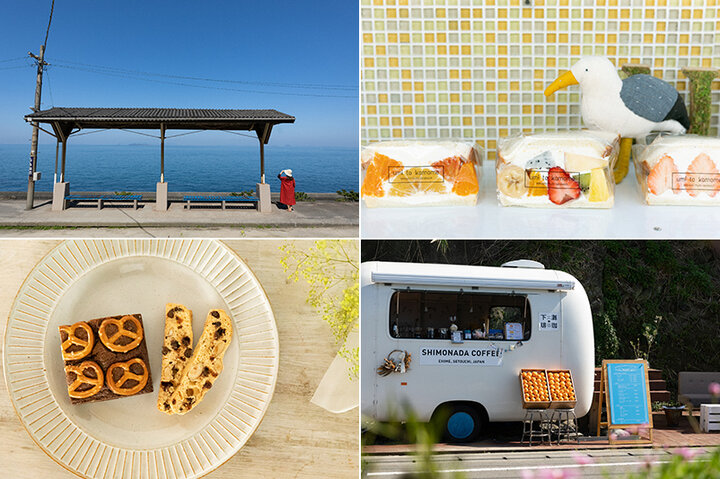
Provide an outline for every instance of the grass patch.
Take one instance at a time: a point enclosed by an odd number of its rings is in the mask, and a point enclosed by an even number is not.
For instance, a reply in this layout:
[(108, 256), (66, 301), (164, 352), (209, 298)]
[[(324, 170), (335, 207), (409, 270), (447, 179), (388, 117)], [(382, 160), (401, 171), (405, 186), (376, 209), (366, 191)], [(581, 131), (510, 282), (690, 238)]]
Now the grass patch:
[(230, 196), (234, 196), (246, 198), (253, 197), (255, 193), (253, 190), (244, 190), (246, 191), (234, 192), (230, 193)]
[(295, 192), (295, 200), (299, 202), (311, 202), (315, 201), (314, 199), (310, 197), (307, 193), (298, 191), (299, 192)]
[(359, 193), (353, 190), (348, 190), (342, 189), (335, 192), (341, 197), (338, 201), (351, 202), (359, 202)]

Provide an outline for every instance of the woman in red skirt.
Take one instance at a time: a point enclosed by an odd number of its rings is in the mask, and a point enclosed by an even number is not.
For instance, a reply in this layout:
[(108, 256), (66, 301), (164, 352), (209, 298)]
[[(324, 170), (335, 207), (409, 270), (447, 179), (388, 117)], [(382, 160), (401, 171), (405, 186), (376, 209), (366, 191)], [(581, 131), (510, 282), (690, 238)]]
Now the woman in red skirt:
[(280, 203), (286, 205), (288, 211), (293, 211), (293, 205), (295, 205), (295, 181), (292, 175), (292, 169), (282, 170), (278, 176), (281, 182)]

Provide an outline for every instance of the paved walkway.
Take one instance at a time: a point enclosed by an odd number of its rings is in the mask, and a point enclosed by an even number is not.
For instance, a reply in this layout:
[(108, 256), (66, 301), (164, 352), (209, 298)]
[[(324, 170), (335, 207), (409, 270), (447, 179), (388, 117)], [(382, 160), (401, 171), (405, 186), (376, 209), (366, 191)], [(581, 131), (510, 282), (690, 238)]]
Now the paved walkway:
[[(624, 449), (609, 449), (605, 448), (586, 451), (550, 451), (530, 450), (511, 452), (484, 452), (445, 454), (437, 454), (432, 457), (432, 464), (438, 477), (451, 477), (455, 474), (468, 479), (482, 478), (511, 479), (557, 477), (580, 477), (587, 479), (627, 478), (629, 474), (644, 470), (649, 466), (655, 467), (673, 460), (673, 450), (640, 448)], [(414, 455), (403, 455), (363, 456), (365, 478), (392, 478), (423, 477), (422, 472), (427, 464)], [(706, 448), (694, 448), (691, 453), (698, 454), (701, 461)]]
[[(491, 438), (474, 443), (460, 444), (451, 444), (441, 443), (434, 446), (435, 453), (507, 452), (520, 451), (599, 449), (619, 449), (645, 447), (676, 448), (686, 446), (720, 446), (720, 433), (697, 433), (689, 421), (687, 414), (681, 419), (680, 425), (676, 428), (670, 428), (666, 426), (664, 414), (655, 412), (653, 416), (653, 444), (619, 444), (609, 445), (606, 437), (582, 437), (579, 444), (572, 442), (563, 442), (559, 445), (538, 444), (531, 446), (521, 443), (517, 425), (509, 423), (491, 425)], [(406, 454), (414, 452), (417, 447), (413, 444), (379, 444), (363, 446), (363, 454), (374, 454), (385, 455)], [(694, 418), (696, 423), (699, 419), (699, 412), (695, 412)]]
[[(320, 199), (310, 202), (301, 202), (296, 205), (294, 213), (278, 208), (274, 203), (272, 213), (262, 214), (253, 209), (197, 207), (185, 211), (182, 203), (172, 203), (166, 212), (154, 211), (152, 203), (146, 203), (136, 210), (131, 207), (110, 205), (100, 210), (93, 206), (76, 206), (60, 212), (52, 211), (49, 200), (36, 201), (36, 208), (26, 212), (24, 200), (2, 199), (0, 203), (0, 236), (38, 236), (48, 236), (48, 231), (52, 229), (52, 237), (63, 236), (71, 231), (81, 232), (71, 236), (98, 236), (99, 230), (93, 232), (90, 228), (112, 228), (108, 236), (128, 236), (120, 228), (131, 228), (144, 232), (152, 230), (172, 228), (188, 236), (238, 237), (247, 236), (294, 236), (313, 237), (328, 236), (332, 237), (347, 236), (358, 237), (358, 203), (338, 201), (334, 199)], [(157, 231), (150, 236), (168, 236), (174, 233)]]

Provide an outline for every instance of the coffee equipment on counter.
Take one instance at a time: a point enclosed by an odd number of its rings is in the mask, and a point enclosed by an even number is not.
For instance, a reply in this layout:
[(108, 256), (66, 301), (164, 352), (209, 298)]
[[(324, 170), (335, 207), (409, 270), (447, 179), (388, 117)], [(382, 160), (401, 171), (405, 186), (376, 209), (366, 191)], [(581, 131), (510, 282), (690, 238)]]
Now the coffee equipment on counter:
[(439, 328), (438, 331), (438, 337), (441, 339), (449, 339), (449, 335), (448, 328)]

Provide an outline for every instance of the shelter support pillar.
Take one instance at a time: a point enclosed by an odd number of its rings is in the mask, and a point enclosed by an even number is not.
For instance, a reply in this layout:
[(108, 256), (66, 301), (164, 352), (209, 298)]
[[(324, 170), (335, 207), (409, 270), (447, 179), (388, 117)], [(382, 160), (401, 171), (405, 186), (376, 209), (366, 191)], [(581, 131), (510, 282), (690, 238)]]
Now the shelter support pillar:
[(269, 125), (265, 124), (261, 134), (260, 131), (256, 130), (260, 145), (260, 164), (261, 182), (256, 184), (256, 193), (258, 200), (258, 211), (261, 213), (270, 213), (272, 210), (272, 206), (270, 192), (270, 186), (265, 181), (265, 172), (264, 149), (265, 144), (269, 135)]
[(67, 207), (67, 200), (64, 199), (69, 193), (69, 183), (63, 182), (58, 182), (54, 184), (52, 206), (52, 211), (64, 211)]
[(168, 183), (164, 182), (158, 182), (156, 185), (156, 194), (155, 211), (168, 211)]
[(272, 211), (272, 207), (270, 191), (270, 185), (266, 183), (256, 183), (256, 193), (258, 200), (258, 211), (261, 213), (269, 213)]
[(161, 146), (161, 162), (160, 181), (156, 185), (156, 194), (155, 211), (168, 211), (168, 184), (164, 180), (164, 152), (165, 130), (165, 125), (161, 124), (160, 132)]
[(66, 150), (67, 136), (63, 135), (62, 140), (61, 166), (60, 181), (54, 183), (52, 206), (52, 211), (64, 211), (67, 207), (67, 201), (65, 198), (69, 193), (69, 183), (65, 181)]
[(261, 183), (263, 184), (265, 183), (265, 179), (264, 158), (264, 143), (262, 139), (260, 141), (260, 159), (261, 179)]

